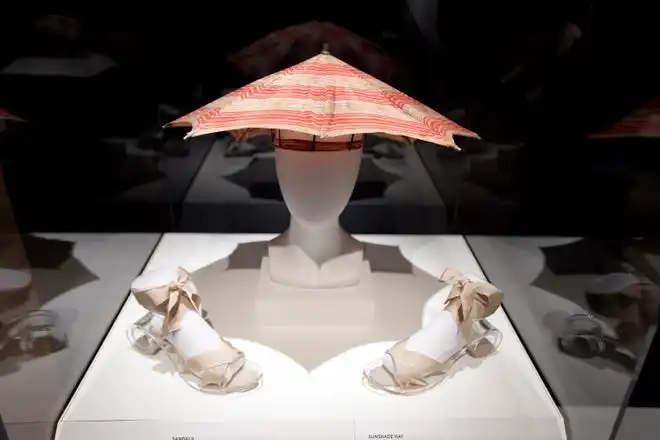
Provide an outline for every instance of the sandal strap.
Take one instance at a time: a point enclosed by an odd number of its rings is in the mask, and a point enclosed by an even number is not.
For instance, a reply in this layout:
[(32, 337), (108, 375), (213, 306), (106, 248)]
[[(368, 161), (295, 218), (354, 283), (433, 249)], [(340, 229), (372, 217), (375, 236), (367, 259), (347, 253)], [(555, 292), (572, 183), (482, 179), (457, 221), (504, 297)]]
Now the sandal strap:
[(201, 314), (201, 299), (189, 273), (182, 268), (177, 268), (177, 279), (166, 285), (143, 291), (134, 292), (134, 296), (140, 305), (151, 312), (163, 315), (163, 324), (161, 333), (161, 337), (168, 336), (171, 332), (179, 329), (184, 315), (189, 309)]
[(186, 361), (186, 368), (206, 384), (214, 384), (222, 388), (228, 386), (240, 371), (245, 363), (245, 355), (230, 344), (223, 340), (225, 344), (221, 349), (205, 352)]
[(470, 341), (472, 338), (471, 332), (472, 324), (475, 320), (483, 319), (493, 314), (501, 304), (503, 299), (503, 292), (496, 287), (489, 283), (479, 280), (470, 279), (454, 269), (446, 269), (439, 279), (451, 285), (451, 290), (445, 302), (444, 310), (449, 311), (454, 319), (457, 325), (464, 334), (466, 340)]
[(423, 354), (408, 350), (405, 347), (406, 339), (394, 345), (386, 354), (391, 360), (394, 371), (388, 371), (391, 375), (399, 387), (403, 390), (421, 387), (426, 386), (428, 377), (442, 371), (445, 367), (445, 363), (439, 362)]

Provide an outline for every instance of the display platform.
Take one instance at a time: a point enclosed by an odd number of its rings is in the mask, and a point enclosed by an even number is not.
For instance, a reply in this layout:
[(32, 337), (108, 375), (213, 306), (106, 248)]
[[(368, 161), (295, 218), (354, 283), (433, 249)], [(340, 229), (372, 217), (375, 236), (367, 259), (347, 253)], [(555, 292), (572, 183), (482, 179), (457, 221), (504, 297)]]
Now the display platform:
[[(567, 318), (572, 315), (594, 313), (586, 300), (585, 291), (589, 284), (609, 271), (613, 262), (606, 261), (608, 257), (591, 252), (582, 237), (494, 237), (468, 236), (467, 241), (490, 281), (506, 292), (505, 304), (541, 372), (554, 392), (565, 416), (573, 439), (607, 438), (611, 435), (635, 373), (608, 359), (596, 356), (584, 359), (571, 356), (559, 350), (558, 337)], [(613, 335), (613, 321), (595, 316), (606, 335)], [(660, 268), (659, 256), (647, 255), (646, 264)], [(643, 338), (636, 344), (643, 352), (648, 341)], [(646, 337), (652, 337), (655, 331), (652, 327)]]
[[(284, 230), (288, 226), (289, 212), (282, 200), (276, 175), (274, 153), (263, 148), (248, 156), (231, 156), (233, 144), (228, 137), (216, 141), (189, 190), (184, 201), (181, 224), (184, 230), (206, 232), (272, 232)], [(356, 233), (364, 232), (385, 234), (398, 233), (441, 233), (445, 231), (446, 221), (446, 212), (444, 204), (414, 148), (398, 147), (395, 157), (380, 157), (365, 152), (352, 199), (339, 219), (346, 230)], [(273, 231), (263, 231), (263, 217), (269, 218), (268, 225)], [(388, 142), (391, 148), (397, 143)], [(378, 151), (379, 144), (373, 150)]]
[(51, 312), (59, 318), (58, 332), (66, 341), (66, 347), (59, 351), (19, 363), (0, 362), (0, 413), (11, 440), (51, 440), (57, 421), (115, 316), (125, 300), (127, 292), (125, 287), (140, 271), (149, 258), (159, 239), (159, 234), (59, 234), (37, 234), (41, 239), (36, 248), (28, 245), (33, 287), (42, 311)]
[[(270, 235), (171, 234), (164, 235), (146, 269), (183, 267), (192, 273), (209, 315), (216, 328), (264, 370), (263, 386), (247, 394), (222, 396), (200, 393), (184, 383), (161, 357), (147, 358), (130, 347), (125, 330), (145, 312), (130, 296), (57, 425), (57, 440), (136, 438), (253, 439), (287, 438), (314, 439), (359, 439), (384, 438), (415, 439), (565, 439), (562, 417), (502, 309), (488, 320), (503, 332), (503, 341), (496, 353), (478, 361), (471, 359), (454, 366), (447, 380), (428, 392), (410, 397), (382, 395), (366, 388), (362, 382), (362, 369), (413, 328), (421, 327), (423, 306), (434, 299), (435, 280), (429, 274), (437, 276), (447, 267), (480, 275), (479, 267), (461, 236), (356, 236), (375, 252), (366, 252), (370, 274), (362, 280), (371, 286), (368, 293), (344, 291), (335, 299), (336, 290), (298, 292), (273, 290), (261, 275), (268, 260), (262, 254)], [(388, 284), (394, 285), (380, 295), (379, 289)], [(344, 314), (335, 312), (345, 303)], [(306, 310), (320, 319), (301, 314)]]

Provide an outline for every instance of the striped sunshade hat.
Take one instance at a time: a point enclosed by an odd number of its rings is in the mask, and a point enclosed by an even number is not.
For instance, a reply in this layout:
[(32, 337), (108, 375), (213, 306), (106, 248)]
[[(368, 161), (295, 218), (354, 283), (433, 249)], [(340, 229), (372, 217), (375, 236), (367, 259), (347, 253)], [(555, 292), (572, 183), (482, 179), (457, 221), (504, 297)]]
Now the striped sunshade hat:
[[(474, 133), (462, 127), (407, 95), (342, 61), (324, 50), (322, 53), (296, 65), (265, 77), (232, 92), (166, 125), (170, 127), (192, 126), (186, 138), (228, 130), (237, 140), (271, 133), (276, 147), (300, 150), (336, 150), (359, 147), (363, 134), (373, 134), (406, 141), (421, 140), (447, 147), (457, 148), (453, 136), (479, 137)], [(291, 139), (291, 132), (302, 134), (296, 139)]]

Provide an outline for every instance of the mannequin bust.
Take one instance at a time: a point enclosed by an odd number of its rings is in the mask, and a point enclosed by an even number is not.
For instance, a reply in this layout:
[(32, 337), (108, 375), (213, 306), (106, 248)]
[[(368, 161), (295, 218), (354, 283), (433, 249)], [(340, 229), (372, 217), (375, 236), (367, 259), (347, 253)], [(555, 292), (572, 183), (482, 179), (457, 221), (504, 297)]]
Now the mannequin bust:
[[(291, 149), (276, 148), (275, 157), (277, 175), (283, 197), (291, 215), (289, 228), (269, 243), (268, 250), (270, 279), (277, 283), (300, 288), (341, 288), (358, 284), (363, 270), (363, 245), (340, 227), (339, 216), (348, 203), (356, 183), (361, 163), (362, 149), (346, 149), (335, 151), (299, 151)], [(346, 142), (351, 139), (351, 135), (323, 140), (323, 142)], [(280, 136), (295, 136), (299, 139), (307, 135), (282, 132)]]

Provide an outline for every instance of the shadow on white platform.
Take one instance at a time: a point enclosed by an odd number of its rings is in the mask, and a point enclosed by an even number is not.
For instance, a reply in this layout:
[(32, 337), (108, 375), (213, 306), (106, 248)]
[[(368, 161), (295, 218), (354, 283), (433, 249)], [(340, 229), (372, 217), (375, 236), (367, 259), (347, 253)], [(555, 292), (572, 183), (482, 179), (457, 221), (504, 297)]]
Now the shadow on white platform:
[[(177, 377), (153, 370), (159, 361), (145, 357), (133, 351), (125, 337), (126, 328), (145, 313), (133, 298), (129, 298), (61, 419), (56, 439), (72, 440), (190, 436), (202, 439), (257, 439), (278, 438), (323, 439), (366, 439), (373, 435), (393, 435), (397, 438), (430, 439), (446, 438), (503, 439), (565, 439), (562, 417), (523, 348), (503, 310), (496, 312), (489, 320), (505, 334), (499, 351), (475, 368), (466, 365), (435, 389), (414, 397), (382, 396), (363, 387), (361, 380), (364, 365), (380, 355), (394, 342), (389, 340), (343, 348), (313, 368), (304, 368), (299, 362), (277, 350), (243, 339), (230, 339), (264, 370), (264, 387), (244, 395), (234, 396), (206, 395), (193, 390)], [(147, 269), (184, 267), (192, 273), (226, 258), (242, 243), (261, 241), (272, 236), (168, 234), (162, 239)], [(399, 246), (403, 256), (421, 270), (437, 276), (448, 266), (468, 273), (481, 274), (462, 236), (356, 236), (366, 242)]]

